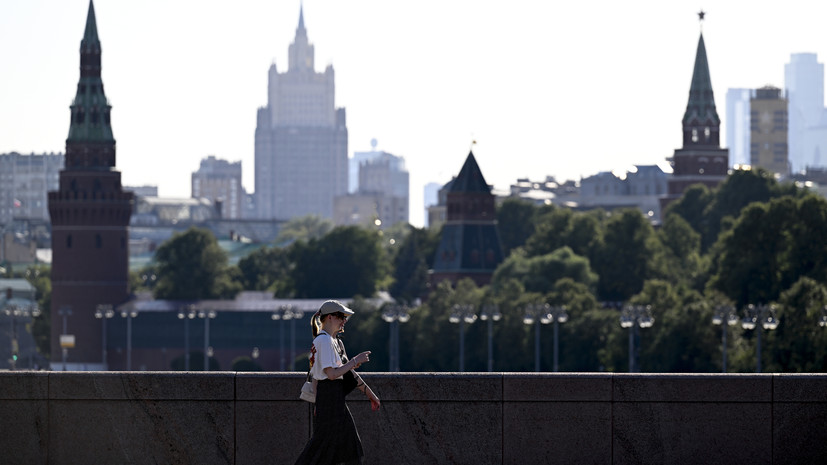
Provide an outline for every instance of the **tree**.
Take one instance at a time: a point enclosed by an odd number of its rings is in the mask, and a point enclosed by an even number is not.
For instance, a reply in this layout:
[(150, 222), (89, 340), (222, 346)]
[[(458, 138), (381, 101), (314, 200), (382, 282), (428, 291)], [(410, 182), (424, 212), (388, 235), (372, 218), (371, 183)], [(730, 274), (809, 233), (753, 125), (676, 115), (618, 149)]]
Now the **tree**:
[(24, 275), (28, 282), (34, 286), (35, 290), (35, 298), (40, 314), (32, 320), (30, 331), (34, 339), (36, 347), (38, 352), (47, 359), (50, 359), (51, 353), (51, 319), (50, 315), (51, 307), (51, 289), (50, 268), (42, 266), (35, 266), (27, 269)]
[(283, 297), (288, 297), (291, 292), (289, 276), (292, 265), (286, 250), (278, 247), (261, 247), (239, 260), (238, 267), (244, 289), (260, 291), (268, 290), (273, 291), (276, 296)]
[(639, 210), (629, 209), (611, 213), (613, 214), (606, 223), (603, 243), (592, 266), (599, 276), (598, 295), (604, 301), (625, 301), (642, 289), (644, 281), (650, 276), (649, 257), (654, 256), (657, 245), (652, 226)]
[(160, 299), (192, 300), (207, 299), (232, 298), (240, 289), (240, 284), (232, 282), (227, 263), (227, 255), (219, 246), (214, 236), (205, 229), (191, 228), (185, 232), (176, 234), (157, 249), (155, 257), (157, 264), (158, 278), (155, 290), (155, 298)]
[(336, 228), (320, 239), (312, 239), (305, 243), (297, 242), (290, 247), (289, 255), (294, 264), (291, 276), (296, 296), (300, 298), (349, 297), (357, 295), (368, 297), (376, 292), (378, 283), (388, 274), (388, 264), (383, 250), (379, 242), (380, 236), (374, 231), (355, 226)]
[(500, 281), (510, 278), (514, 278), (520, 281), (528, 292), (549, 293), (557, 281), (566, 277), (593, 289), (598, 277), (591, 270), (589, 263), (586, 258), (575, 255), (569, 247), (563, 247), (548, 254), (530, 257), (526, 257), (524, 252), (518, 250), (511, 254), (495, 271), (493, 280)]
[(497, 216), (498, 230), (503, 249), (503, 255), (507, 257), (510, 253), (512, 249), (523, 246), (531, 235), (535, 232), (535, 220), (537, 212), (537, 208), (529, 201), (516, 197), (509, 197), (500, 204), (497, 210)]
[(409, 232), (398, 248), (393, 258), (393, 281), (389, 289), (392, 296), (402, 302), (410, 304), (417, 299), (424, 297), (428, 289), (428, 269), (429, 258), (433, 257), (439, 237), (433, 232), (426, 229), (411, 228)]
[(823, 280), (827, 275), (827, 245), (823, 240), (824, 231), (827, 231), (827, 201), (813, 196), (798, 198), (788, 196), (772, 200), (768, 203), (754, 203), (745, 208), (730, 230), (723, 233), (716, 247), (719, 253), (716, 257), (714, 275), (711, 280), (711, 285), (725, 294), (739, 305), (765, 303), (777, 300), (781, 292), (789, 288), (802, 276)]
[(291, 219), (283, 225), (274, 241), (275, 244), (285, 246), (293, 243), (297, 241), (307, 241), (313, 239), (319, 239), (328, 233), (333, 229), (334, 225), (332, 221), (315, 215), (308, 215)]
[(765, 364), (767, 371), (786, 372), (827, 372), (827, 331), (818, 324), (822, 310), (827, 304), (827, 288), (814, 279), (803, 277), (781, 294), (778, 307), (779, 324), (775, 331), (765, 331), (767, 342), (764, 349)]

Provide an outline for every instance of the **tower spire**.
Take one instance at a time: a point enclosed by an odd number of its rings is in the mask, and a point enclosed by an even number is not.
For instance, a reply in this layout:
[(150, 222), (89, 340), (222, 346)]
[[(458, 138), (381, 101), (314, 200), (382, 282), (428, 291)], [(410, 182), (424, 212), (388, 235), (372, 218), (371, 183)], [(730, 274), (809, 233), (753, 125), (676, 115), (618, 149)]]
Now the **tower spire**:
[[(719, 137), (720, 121), (715, 104), (707, 56), (703, 35), (701, 32), (698, 42), (687, 107), (682, 121), (684, 137), (684, 147), (692, 145), (708, 145), (719, 146)], [(704, 18), (705, 12), (697, 13), (701, 22)]]
[(73, 144), (91, 142), (97, 142), (109, 144), (113, 146), (111, 153), (107, 149), (107, 156), (102, 156), (86, 159), (87, 154), (76, 156), (68, 150), (66, 156), (66, 167), (78, 165), (87, 166), (91, 163), (97, 166), (109, 168), (114, 167), (114, 138), (110, 123), (110, 114), (111, 108), (105, 95), (101, 74), (101, 57), (102, 51), (97, 29), (93, 2), (90, 0), (84, 34), (80, 47), (80, 77), (75, 98), (71, 106), (71, 118), (67, 144)]

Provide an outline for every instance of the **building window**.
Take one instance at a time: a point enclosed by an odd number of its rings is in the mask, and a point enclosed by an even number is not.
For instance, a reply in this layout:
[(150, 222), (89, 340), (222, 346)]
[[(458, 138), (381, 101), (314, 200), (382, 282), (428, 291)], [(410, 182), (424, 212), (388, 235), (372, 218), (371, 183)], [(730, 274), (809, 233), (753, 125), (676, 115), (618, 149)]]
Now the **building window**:
[(95, 239), (95, 247), (99, 249), (102, 248), (102, 238), (100, 234), (96, 234)]
[(67, 235), (66, 242), (66, 248), (71, 248), (72, 246), (72, 237), (71, 235)]

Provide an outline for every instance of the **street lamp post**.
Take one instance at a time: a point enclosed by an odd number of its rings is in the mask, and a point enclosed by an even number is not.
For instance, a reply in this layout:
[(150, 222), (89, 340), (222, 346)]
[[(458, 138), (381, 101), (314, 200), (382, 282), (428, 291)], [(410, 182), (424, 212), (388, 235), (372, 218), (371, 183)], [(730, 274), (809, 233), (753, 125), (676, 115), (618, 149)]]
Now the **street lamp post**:
[(459, 324), (460, 332), (459, 366), (459, 371), (464, 372), (465, 367), (464, 360), (465, 356), (464, 349), (464, 337), (465, 325), (466, 323), (471, 324), (476, 321), (477, 317), (474, 311), (474, 306), (469, 304), (455, 304), (453, 307), (453, 312), (448, 319), (452, 323)]
[(136, 317), (138, 313), (134, 310), (121, 310), (121, 316), (127, 319), (127, 371), (132, 371), (132, 353), (131, 355), (132, 347), (132, 319)]
[(761, 328), (768, 330), (773, 330), (777, 328), (779, 321), (776, 315), (775, 307), (773, 305), (759, 304), (757, 307), (750, 303), (745, 310), (745, 315), (742, 321), (742, 327), (747, 330), (758, 329), (757, 333), (756, 364), (756, 373), (762, 373), (762, 365), (761, 360), (762, 356), (761, 349), (761, 343), (762, 333)]
[(210, 320), (215, 318), (218, 314), (212, 310), (203, 310), (198, 312), (198, 317), (204, 319), (205, 324), (204, 325), (204, 364), (203, 371), (209, 371), (209, 359), (212, 355), (213, 350), (209, 343), (209, 326)]
[(558, 362), (558, 344), (559, 324), (566, 323), (568, 319), (568, 315), (566, 311), (566, 307), (557, 305), (550, 308), (550, 313), (554, 326), (554, 340), (553, 363), (553, 371), (558, 372), (559, 365)]
[(548, 324), (552, 322), (550, 311), (550, 305), (546, 303), (537, 303), (535, 304), (530, 304), (526, 307), (523, 322), (527, 325), (535, 325), (535, 372), (540, 372), (540, 324)]
[(482, 307), (480, 318), (483, 321), (487, 321), (488, 328), (488, 372), (493, 372), (493, 322), (498, 321), (502, 318), (502, 314), (500, 313), (496, 304), (487, 304)]
[(11, 356), (9, 361), (11, 371), (15, 370), (19, 355), (19, 343), (17, 325), (17, 317), (22, 317), (26, 318), (40, 316), (40, 309), (32, 301), (26, 301), (21, 305), (14, 303), (10, 304), (8, 299), (6, 299), (4, 313), (10, 317), (10, 350)]
[(279, 326), (279, 337), (280, 371), (285, 371), (286, 367), (284, 327), (287, 321), (290, 321), (291, 338), (290, 355), (290, 370), (293, 370), (295, 346), (295, 319), (300, 319), (304, 314), (300, 311), (293, 311), (291, 305), (284, 305), (277, 311), (273, 312), (271, 318), (275, 321), (282, 320)]
[(636, 362), (635, 343), (635, 337), (639, 328), (648, 328), (653, 326), (654, 318), (651, 314), (651, 305), (625, 305), (621, 311), (620, 323), (622, 328), (629, 328), (629, 373), (639, 372), (639, 367)]
[(385, 322), (389, 323), (389, 372), (400, 372), (399, 355), (399, 324), (409, 322), (410, 316), (407, 307), (398, 305), (387, 305), (381, 316)]
[(189, 320), (194, 319), (196, 315), (194, 305), (189, 304), (183, 309), (179, 310), (177, 317), (184, 321), (184, 371), (190, 371), (190, 360), (189, 337)]
[(113, 306), (108, 304), (101, 304), (96, 307), (95, 317), (102, 320), (102, 370), (107, 370), (107, 340), (106, 321), (114, 316)]
[(712, 323), (715, 325), (720, 325), (722, 329), (722, 372), (727, 373), (727, 326), (733, 326), (738, 323), (739, 319), (735, 311), (734, 307), (722, 305), (717, 307), (713, 316)]
[[(70, 306), (62, 306), (58, 311), (59, 316), (61, 316), (63, 321), (63, 327), (62, 336), (67, 335), (67, 318), (72, 315), (72, 310)], [(66, 371), (67, 358), (68, 354), (68, 347), (64, 346), (63, 341), (61, 341), (62, 355), (62, 367), (63, 371)]]

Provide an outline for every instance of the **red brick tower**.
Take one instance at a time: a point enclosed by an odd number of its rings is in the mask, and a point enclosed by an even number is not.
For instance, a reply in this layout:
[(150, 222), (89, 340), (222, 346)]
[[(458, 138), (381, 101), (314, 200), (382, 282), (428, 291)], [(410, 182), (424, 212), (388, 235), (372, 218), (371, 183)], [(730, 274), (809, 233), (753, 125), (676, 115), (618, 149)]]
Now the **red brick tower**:
[(63, 330), (65, 309), (71, 310), (71, 315), (65, 317), (67, 333), (75, 336), (76, 346), (68, 352), (69, 369), (105, 369), (102, 362), (102, 339), (101, 322), (94, 315), (97, 306), (104, 304), (117, 305), (128, 299), (128, 225), (132, 210), (133, 194), (122, 190), (120, 172), (115, 170), (115, 142), (110, 123), (110, 106), (106, 98), (101, 77), (101, 47), (97, 32), (94, 8), (90, 1), (85, 31), (80, 48), (80, 77), (75, 98), (71, 106), (71, 122), (66, 144), (65, 167), (60, 173), (58, 192), (49, 192), (49, 208), (52, 226), (52, 252), (51, 349), (53, 369), (63, 369), (59, 337)]
[(670, 203), (679, 198), (690, 185), (701, 183), (711, 188), (716, 186), (725, 179), (728, 171), (728, 150), (720, 147), (720, 119), (716, 110), (704, 40), (701, 33), (698, 43), (688, 103), (682, 122), (683, 140), (683, 148), (675, 150), (671, 163), (673, 167), (673, 173), (668, 182), (668, 195), (661, 199), (662, 210)]

